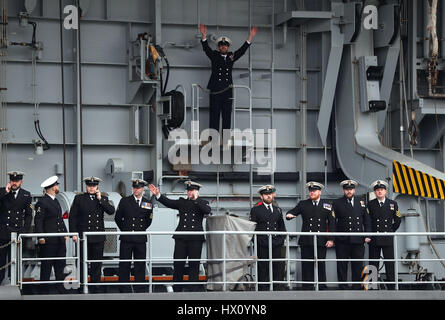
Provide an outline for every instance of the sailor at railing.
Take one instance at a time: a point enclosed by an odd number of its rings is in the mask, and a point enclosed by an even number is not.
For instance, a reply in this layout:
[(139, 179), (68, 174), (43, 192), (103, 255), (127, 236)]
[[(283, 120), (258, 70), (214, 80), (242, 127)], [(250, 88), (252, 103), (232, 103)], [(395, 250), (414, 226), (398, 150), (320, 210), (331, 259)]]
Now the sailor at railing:
[[(344, 180), (339, 185), (343, 188), (344, 196), (333, 201), (333, 206), (332, 210), (335, 215), (337, 232), (358, 232), (371, 231), (371, 222), (369, 214), (367, 213), (365, 200), (355, 196), (355, 191), (358, 184), (355, 180)], [(367, 237), (349, 236), (336, 236), (335, 241), (336, 258), (341, 259), (363, 259), (365, 251), (364, 242), (368, 243), (371, 239)], [(353, 282), (361, 282), (364, 260), (360, 261), (351, 261), (351, 277)], [(347, 278), (349, 261), (337, 261), (337, 276), (339, 282), (346, 282)], [(343, 290), (349, 289), (349, 285), (340, 283), (339, 288)], [(361, 284), (353, 284), (352, 289), (361, 290)]]
[(31, 193), (20, 186), (22, 186), (24, 173), (17, 171), (8, 172), (9, 177), (9, 181), (5, 188), (0, 188), (0, 271), (0, 285), (3, 281), (5, 276), (6, 266), (11, 260), (10, 253), (11, 249), (10, 245), (11, 237), (11, 232), (23, 233), (24, 232), (29, 232), (31, 226), (32, 216), (32, 200)]
[[(36, 211), (35, 216), (35, 229), (36, 233), (68, 233), (62, 217), (62, 209), (59, 202), (56, 198), (56, 194), (59, 193), (59, 185), (57, 176), (52, 176), (44, 181), (40, 186), (45, 189), (45, 195), (37, 202), (35, 207)], [(69, 236), (62, 236), (60, 237), (46, 237), (39, 238), (40, 254), (42, 258), (66, 257), (66, 242)], [(41, 262), (40, 277), (40, 281), (50, 281), (52, 267), (54, 270), (56, 281), (63, 281), (65, 278), (64, 269), (66, 264), (65, 260), (44, 260)], [(43, 284), (41, 288), (42, 293), (67, 293), (61, 283), (58, 283), (53, 285)]]
[[(203, 231), (203, 218), (211, 213), (211, 209), (207, 200), (199, 198), (199, 190), (203, 185), (192, 181), (186, 181), (187, 199), (181, 197), (177, 200), (172, 200), (161, 194), (158, 188), (151, 184), (149, 187), (151, 192), (155, 195), (157, 200), (165, 206), (179, 211), (179, 223), (175, 231)], [(204, 234), (194, 235), (184, 235), (176, 234), (172, 237), (175, 239), (174, 259), (184, 259), (179, 261), (174, 260), (174, 269), (173, 282), (183, 282), (185, 263), (186, 258), (196, 260), (188, 262), (189, 268), (189, 282), (197, 282), (199, 279), (199, 269), (202, 247), (202, 243), (205, 239)], [(174, 292), (180, 292), (187, 288), (182, 285), (177, 284), (173, 286)], [(199, 285), (189, 285), (187, 289), (191, 291), (196, 291), (200, 290)]]
[[(107, 194), (99, 192), (99, 184), (102, 180), (96, 177), (89, 177), (84, 179), (86, 186), (86, 192), (75, 196), (69, 214), (69, 226), (70, 232), (78, 232), (83, 240), (83, 232), (90, 231), (105, 231), (104, 220), (104, 214), (113, 215), (115, 211), (113, 204), (109, 200)], [(90, 236), (87, 243), (88, 249), (88, 260), (103, 260), (104, 245), (105, 239), (105, 235), (99, 235), (97, 236)], [(92, 262), (90, 271), (91, 283), (100, 283), (102, 262)], [(90, 286), (90, 292), (101, 292), (102, 286)], [(83, 246), (80, 246), (80, 256), (83, 257)], [(83, 272), (89, 271), (81, 269), (81, 279), (83, 279)], [(79, 240), (74, 236), (72, 241), (76, 242)]]
[[(309, 199), (301, 200), (297, 205), (286, 214), (286, 219), (289, 220), (301, 215), (303, 222), (301, 232), (327, 232), (325, 231), (335, 232), (335, 214), (332, 210), (332, 206), (327, 200), (321, 199), (321, 190), (325, 187), (320, 183), (311, 181), (306, 184), (309, 190)], [(301, 259), (314, 259), (314, 238), (310, 236), (300, 236), (298, 244), (301, 246)], [(334, 245), (334, 236), (317, 236), (317, 242), (316, 255), (318, 259), (326, 259), (326, 250)], [(302, 261), (302, 280), (306, 282), (314, 282), (314, 262), (310, 261)], [(318, 262), (318, 282), (326, 282), (326, 274), (325, 261)], [(308, 283), (304, 283), (302, 289), (309, 290), (315, 290), (314, 284)], [(319, 289), (323, 290), (327, 289), (326, 284), (320, 284)]]
[[(388, 183), (382, 180), (378, 180), (371, 183), (371, 188), (373, 188), (376, 198), (372, 200), (368, 203), (368, 209), (371, 219), (371, 231), (376, 232), (394, 232), (399, 228), (401, 221), (401, 215), (399, 211), (397, 202), (386, 197)], [(394, 259), (394, 243), (393, 236), (389, 236), (387, 237), (371, 237), (371, 241), (369, 243), (369, 259), (379, 259), (382, 250), (384, 259)], [(391, 282), (395, 282), (395, 269), (393, 261), (385, 261), (386, 281)], [(379, 261), (371, 261), (370, 263), (378, 269)], [(395, 286), (394, 284), (388, 284), (388, 289), (393, 290)]]
[[(153, 217), (153, 207), (151, 202), (143, 196), (144, 187), (148, 185), (146, 181), (139, 179), (134, 179), (132, 185), (132, 195), (121, 199), (117, 208), (115, 218), (115, 222), (121, 231), (145, 231), (151, 225)], [(146, 249), (147, 235), (120, 235), (120, 245), (119, 260), (131, 260), (133, 255), (135, 259), (146, 259)], [(130, 283), (130, 274), (131, 262), (125, 261), (119, 261), (119, 282), (126, 283)], [(135, 282), (145, 282), (145, 267), (146, 263), (143, 261), (136, 261), (134, 265)], [(131, 292), (131, 287), (127, 285), (120, 286), (121, 292), (126, 293)], [(144, 292), (145, 290), (142, 285), (135, 285), (133, 292)]]
[[(251, 209), (249, 217), (250, 220), (257, 223), (255, 231), (286, 231), (281, 208), (277, 206), (273, 205), (274, 198), (276, 194), (276, 188), (272, 185), (266, 185), (259, 188), (257, 192), (261, 195), (262, 202)], [(275, 235), (271, 234), (272, 254), (272, 259), (277, 259), (284, 258), (285, 252), (283, 244), (285, 239), (285, 235)], [(270, 259), (269, 254), (269, 235), (259, 235), (257, 238), (257, 253), (258, 259)], [(271, 282), (269, 272), (269, 261), (258, 261), (258, 282)], [(275, 261), (273, 264), (273, 281), (284, 281), (284, 263), (281, 261)], [(269, 290), (269, 284), (259, 284), (258, 287), (261, 291)], [(281, 290), (283, 286), (274, 284), (273, 290)]]

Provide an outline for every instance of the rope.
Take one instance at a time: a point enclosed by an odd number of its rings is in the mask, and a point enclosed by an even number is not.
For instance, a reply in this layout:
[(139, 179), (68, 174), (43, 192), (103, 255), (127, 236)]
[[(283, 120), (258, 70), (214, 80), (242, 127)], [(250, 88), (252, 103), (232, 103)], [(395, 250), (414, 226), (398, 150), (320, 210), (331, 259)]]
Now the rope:
[(198, 87), (203, 91), (209, 94), (214, 94), (214, 95), (223, 93), (224, 92), (234, 87), (232, 86), (234, 85), (230, 85), (224, 89), (219, 91), (213, 92), (209, 90), (202, 87), (201, 85), (197, 84)]
[(437, 0), (430, 0), (428, 1), (429, 7), (429, 21), (427, 27), (428, 32), (430, 37), (429, 40), (430, 57), (433, 58), (437, 59), (438, 53), (438, 39), (436, 30), (437, 28), (436, 24), (437, 16)]
[(0, 270), (6, 269), (7, 268), (14, 263), (12, 262), (14, 261), (11, 261), (9, 262), (5, 265), (1, 267), (0, 266)]
[(406, 89), (405, 70), (404, 61), (403, 46), (403, 42), (404, 41), (400, 40), (400, 62), (401, 70), (398, 71), (402, 74), (403, 101), (405, 109), (406, 121), (408, 125), (408, 133), (410, 145), (410, 149), (411, 157), (414, 158), (413, 153), (413, 145), (417, 145), (418, 126), (415, 120), (415, 114), (413, 110), (411, 110), (411, 121), (409, 120), (408, 111), (408, 107)]
[(7, 247), (11, 245), (14, 241), (15, 240), (11, 240), (10, 242), (1, 246), (0, 245), (0, 249), (6, 248)]

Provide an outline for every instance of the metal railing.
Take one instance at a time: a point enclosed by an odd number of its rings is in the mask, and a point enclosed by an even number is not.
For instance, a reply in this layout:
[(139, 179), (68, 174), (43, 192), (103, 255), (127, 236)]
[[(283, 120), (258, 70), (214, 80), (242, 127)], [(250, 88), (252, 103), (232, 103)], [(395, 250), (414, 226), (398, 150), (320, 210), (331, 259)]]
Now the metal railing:
[[(75, 246), (76, 248), (75, 256), (55, 257), (48, 257), (26, 258), (23, 257), (23, 243), (22, 239), (27, 238), (35, 238), (64, 237), (68, 237), (69, 239), (74, 236), (79, 237), (79, 233), (70, 233), (29, 233), (17, 235), (16, 233), (11, 234), (12, 239), (17, 239), (11, 247), (11, 257), (17, 256), (17, 265), (15, 266), (13, 261), (13, 266), (11, 269), (11, 284), (15, 285), (19, 285), (20, 289), (23, 289), (23, 285), (50, 284), (66, 283), (73, 284), (75, 283), (80, 285), (80, 260), (79, 245)], [(63, 280), (37, 281), (25, 282), (23, 280), (23, 262), (36, 262), (48, 261), (48, 260), (52, 261), (63, 260), (67, 261), (70, 260), (75, 260), (76, 268), (75, 270), (76, 274), (75, 278), (66, 278)]]
[[(445, 236), (445, 232), (410, 232), (390, 233), (356, 232), (352, 233), (346, 232), (280, 232), (258, 231), (179, 231), (162, 231), (156, 232), (130, 231), (126, 232), (116, 231), (106, 231), (102, 232), (85, 232), (83, 239), (79, 239), (81, 244), (76, 246), (76, 256), (57, 259), (75, 259), (77, 267), (76, 273), (77, 278), (63, 281), (35, 282), (22, 282), (23, 271), (22, 266), (25, 261), (50, 260), (56, 260), (56, 258), (22, 258), (22, 243), (21, 238), (28, 237), (79, 236), (77, 233), (33, 234), (20, 234), (17, 242), (13, 242), (11, 247), (12, 253), (12, 261), (14, 266), (14, 250), (17, 249), (17, 257), (18, 275), (11, 273), (11, 281), (13, 285), (19, 284), (21, 289), (23, 284), (56, 283), (79, 283), (80, 275), (80, 245), (83, 247), (82, 267), (84, 271), (80, 284), (84, 285), (83, 292), (88, 293), (88, 286), (102, 286), (117, 285), (121, 286), (136, 285), (148, 286), (149, 292), (153, 292), (153, 285), (182, 285), (186, 286), (193, 285), (216, 284), (221, 285), (223, 291), (228, 291), (228, 285), (254, 285), (257, 292), (259, 285), (269, 285), (269, 290), (273, 290), (275, 284), (287, 285), (291, 289), (292, 285), (303, 284), (309, 284), (314, 286), (315, 290), (320, 290), (320, 285), (345, 284), (358, 284), (363, 285), (372, 283), (348, 281), (320, 281), (318, 277), (319, 262), (358, 261), (375, 261), (394, 262), (395, 281), (373, 281), (372, 284), (394, 284), (397, 291), (400, 283), (397, 275), (399, 271), (398, 262), (445, 261), (445, 259), (437, 258), (432, 259), (424, 258), (398, 258), (398, 248), (397, 241), (399, 237), (412, 236)], [(326, 258), (322, 259), (317, 257), (317, 238), (327, 236), (335, 237), (339, 236), (376, 237), (393, 237), (394, 259), (371, 259), (363, 257), (363, 259), (330, 259)], [(208, 236), (221, 235), (221, 258), (182, 259), (153, 257), (153, 237), (169, 235), (202, 235)], [(92, 260), (88, 259), (87, 237), (96, 235), (147, 235), (147, 254), (145, 259), (111, 259)], [(186, 281), (177, 282), (171, 281), (162, 283), (153, 281), (153, 266), (158, 263), (165, 262), (173, 263), (175, 261), (198, 261), (202, 263), (222, 263), (221, 281), (200, 281), (196, 282)], [(148, 270), (148, 282), (110, 282), (88, 283), (88, 264), (95, 262), (115, 263), (120, 262), (145, 262)], [(249, 248), (253, 250), (253, 254), (242, 257), (226, 258), (227, 246), (226, 240), (228, 235), (251, 235), (252, 237)], [(309, 236), (313, 237), (314, 259), (291, 258), (290, 251), (291, 244), (290, 237)], [(236, 261), (253, 268), (254, 274), (253, 281), (246, 280), (228, 281), (227, 263)], [(299, 281), (291, 278), (290, 265), (299, 262), (314, 262), (314, 281)], [(272, 236), (285, 236), (284, 246), (286, 254), (283, 258), (272, 258)], [(269, 259), (258, 259), (258, 236), (268, 236)], [(286, 269), (285, 280), (273, 280), (273, 262), (285, 262)], [(269, 281), (258, 281), (258, 262), (269, 262)], [(445, 281), (403, 281), (403, 284), (441, 284)]]

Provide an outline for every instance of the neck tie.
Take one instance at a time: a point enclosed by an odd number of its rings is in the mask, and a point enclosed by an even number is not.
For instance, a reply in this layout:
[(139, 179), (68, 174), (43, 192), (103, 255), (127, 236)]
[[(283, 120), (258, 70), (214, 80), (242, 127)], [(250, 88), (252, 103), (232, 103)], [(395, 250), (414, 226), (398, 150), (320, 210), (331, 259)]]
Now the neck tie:
[(352, 199), (348, 199), (349, 204), (353, 207), (353, 203)]
[(383, 202), (380, 202), (380, 207), (384, 206), (383, 205)]
[(272, 210), (271, 205), (266, 205), (267, 208), (270, 213), (272, 213)]
[(317, 201), (313, 201), (313, 206), (316, 206), (317, 205)]
[(140, 205), (140, 199), (136, 199), (136, 202), (139, 207)]
[(14, 198), (16, 198), (17, 192), (18, 191), (13, 191), (12, 194)]

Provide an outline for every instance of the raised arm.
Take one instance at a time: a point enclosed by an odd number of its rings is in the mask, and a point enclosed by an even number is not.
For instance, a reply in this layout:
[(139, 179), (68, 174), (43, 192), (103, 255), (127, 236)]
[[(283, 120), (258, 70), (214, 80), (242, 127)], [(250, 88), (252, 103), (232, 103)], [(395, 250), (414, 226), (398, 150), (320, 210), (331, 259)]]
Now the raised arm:
[(152, 184), (150, 184), (149, 187), (150, 191), (155, 195), (156, 199), (166, 207), (178, 210), (179, 208), (179, 200), (173, 200), (166, 197), (161, 194), (159, 188), (158, 188)]
[(250, 44), (257, 33), (257, 27), (253, 27), (250, 31), (250, 32), (249, 36), (247, 40), (239, 49), (234, 52), (233, 60), (234, 62), (236, 61), (244, 55), (247, 50), (250, 46)]
[(101, 206), (108, 215), (113, 215), (115, 212), (115, 208), (112, 204), (107, 196), (103, 196), (99, 201), (99, 202)]
[(210, 47), (208, 43), (206, 35), (207, 35), (207, 28), (205, 25), (201, 24), (200, 25), (200, 31), (202, 36), (201, 41), (202, 46), (203, 50), (210, 59), (212, 59), (214, 55), (213, 51)]

